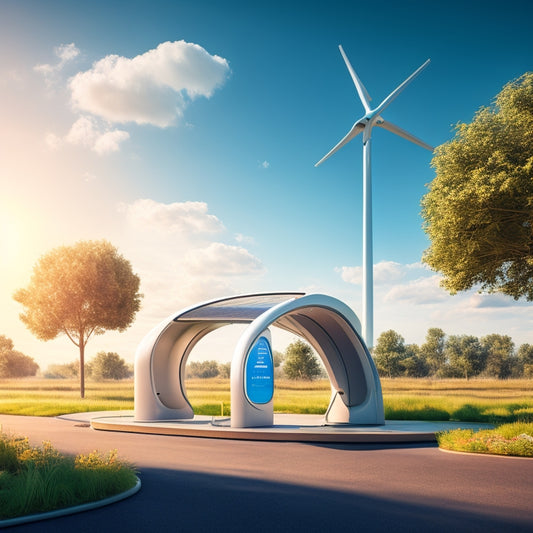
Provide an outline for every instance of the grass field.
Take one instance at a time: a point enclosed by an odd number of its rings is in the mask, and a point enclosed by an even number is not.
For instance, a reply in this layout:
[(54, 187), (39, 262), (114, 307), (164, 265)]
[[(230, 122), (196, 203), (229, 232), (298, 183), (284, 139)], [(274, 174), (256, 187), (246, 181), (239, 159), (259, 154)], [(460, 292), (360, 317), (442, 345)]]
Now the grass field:
[[(470, 380), (390, 379), (383, 378), (382, 383), (386, 419), (419, 420), (451, 420), (501, 423), (518, 421), (523, 422), (533, 422), (533, 380)], [(0, 380), (0, 413), (41, 416), (53, 416), (72, 412), (133, 409), (133, 380), (97, 383), (90, 381), (86, 383), (86, 399), (79, 399), (79, 383), (74, 380), (52, 380), (33, 378)], [(330, 398), (329, 380), (302, 382), (277, 379), (274, 400), (275, 412), (320, 414), (325, 412)], [(187, 380), (187, 394), (196, 414), (217, 415), (230, 415), (230, 402), (229, 379)]]

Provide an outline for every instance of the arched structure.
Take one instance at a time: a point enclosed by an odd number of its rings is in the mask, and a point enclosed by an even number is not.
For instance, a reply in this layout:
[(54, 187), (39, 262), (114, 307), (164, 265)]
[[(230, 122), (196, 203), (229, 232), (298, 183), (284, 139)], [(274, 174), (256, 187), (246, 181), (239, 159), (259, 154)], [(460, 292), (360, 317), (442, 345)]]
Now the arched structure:
[(135, 360), (135, 420), (140, 421), (151, 421), (194, 418), (194, 414), (184, 389), (185, 367), (189, 354), (202, 337), (223, 326), (236, 323), (249, 323), (235, 347), (231, 372), (232, 427), (248, 427), (272, 424), (272, 402), (255, 403), (246, 389), (246, 364), (252, 350), (272, 325), (303, 337), (316, 350), (325, 365), (332, 388), (331, 400), (325, 416), (326, 424), (384, 424), (384, 419), (381, 386), (377, 372), (370, 355), (360, 336), (360, 322), (351, 309), (339, 300), (325, 295), (296, 293), (270, 293), (239, 296), (211, 301), (184, 310), (165, 319), (145, 337), (137, 349)]

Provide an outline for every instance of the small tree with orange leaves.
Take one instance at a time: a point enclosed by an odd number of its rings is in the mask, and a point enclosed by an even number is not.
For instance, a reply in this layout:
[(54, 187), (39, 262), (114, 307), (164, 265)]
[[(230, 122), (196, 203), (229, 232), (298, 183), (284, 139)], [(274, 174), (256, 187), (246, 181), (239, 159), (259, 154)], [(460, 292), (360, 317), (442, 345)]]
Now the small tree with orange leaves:
[(102, 334), (107, 330), (123, 331), (131, 325), (138, 310), (142, 296), (139, 292), (140, 279), (132, 270), (131, 265), (108, 241), (83, 241), (71, 246), (61, 246), (42, 256), (34, 268), (28, 288), (20, 289), (14, 294), (14, 299), (25, 307), (24, 312), (20, 316), (21, 320), (36, 337), (44, 341), (51, 340), (62, 334), (66, 335), (79, 349), (80, 363), (80, 394), (83, 399), (85, 395), (85, 366), (84, 362), (85, 346), (92, 335)]

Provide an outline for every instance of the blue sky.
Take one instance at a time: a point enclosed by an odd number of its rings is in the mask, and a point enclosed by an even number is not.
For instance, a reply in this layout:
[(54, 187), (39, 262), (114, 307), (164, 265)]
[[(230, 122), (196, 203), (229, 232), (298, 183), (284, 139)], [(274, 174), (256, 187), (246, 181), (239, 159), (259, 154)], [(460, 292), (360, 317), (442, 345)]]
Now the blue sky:
[[(10, 295), (28, 281), (33, 264), (46, 250), (82, 239), (108, 238), (130, 261), (143, 280), (144, 307), (133, 327), (123, 334), (107, 333), (88, 344), (89, 355), (100, 349), (116, 351), (131, 362), (136, 344), (152, 326), (169, 314), (195, 302), (235, 293), (277, 290), (320, 292), (339, 297), (360, 313), (362, 145), (360, 136), (317, 169), (313, 165), (342, 138), (364, 112), (337, 46), (341, 44), (376, 105), (429, 57), (432, 62), (383, 114), (387, 118), (435, 147), (451, 138), (453, 123), (471, 120), (478, 107), (489, 104), (505, 83), (532, 69), (533, 45), (530, 26), (533, 9), (528, 1), (474, 1), (288, 2), (142, 1), (88, 2), (4, 0), (0, 1), (0, 174), (3, 247), (0, 289), (1, 331), (41, 364), (74, 360), (73, 346), (64, 339), (45, 343), (35, 340), (18, 319), (19, 308)], [(517, 343), (532, 342), (533, 309), (528, 303), (470, 292), (451, 297), (438, 287), (438, 275), (419, 265), (428, 242), (422, 229), (420, 201), (434, 175), (429, 152), (376, 127), (373, 136), (375, 303), (375, 334), (393, 328), (409, 342), (422, 342), (428, 327), (442, 327), (448, 334), (510, 334)], [(228, 359), (213, 347), (205, 357)], [(175, 58), (181, 54), (187, 56), (187, 68)]]

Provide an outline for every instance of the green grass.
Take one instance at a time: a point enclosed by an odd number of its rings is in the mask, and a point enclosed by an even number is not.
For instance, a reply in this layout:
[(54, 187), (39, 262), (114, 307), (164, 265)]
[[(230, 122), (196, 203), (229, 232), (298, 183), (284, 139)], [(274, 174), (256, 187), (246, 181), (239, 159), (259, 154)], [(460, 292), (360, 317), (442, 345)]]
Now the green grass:
[(461, 429), (438, 433), (437, 440), (440, 447), (447, 450), (512, 456), (529, 457), (533, 457), (533, 423), (522, 423), (516, 422), (509, 424), (504, 424), (492, 430), (485, 430), (477, 431)]
[[(417, 420), (485, 422), (497, 424), (513, 422), (533, 422), (533, 380), (441, 380), (400, 378), (396, 379), (383, 378), (382, 383), (386, 420)], [(50, 416), (76, 412), (111, 410), (129, 410), (134, 408), (133, 380), (98, 383), (89, 381), (86, 385), (86, 399), (79, 399), (79, 386), (76, 380), (52, 380), (31, 378), (22, 380), (0, 380), (0, 413), (21, 415)], [(330, 398), (329, 380), (306, 382), (277, 379), (275, 384), (274, 405), (275, 412), (321, 414), (326, 411)], [(187, 394), (196, 414), (229, 416), (231, 406), (229, 380), (215, 378), (206, 380), (196, 379), (186, 381)]]
[(441, 380), (419, 379), (382, 379), (384, 395), (385, 417), (391, 420), (446, 420), (472, 422), (483, 422), (497, 424), (515, 422), (533, 422), (533, 380)]
[(21, 516), (70, 507), (106, 498), (133, 488), (137, 481), (135, 470), (132, 466), (118, 459), (115, 450), (104, 455), (97, 452), (71, 457), (62, 455), (47, 442), (43, 442), (42, 447), (30, 447), (27, 438), (9, 436), (0, 434), (0, 521)]

